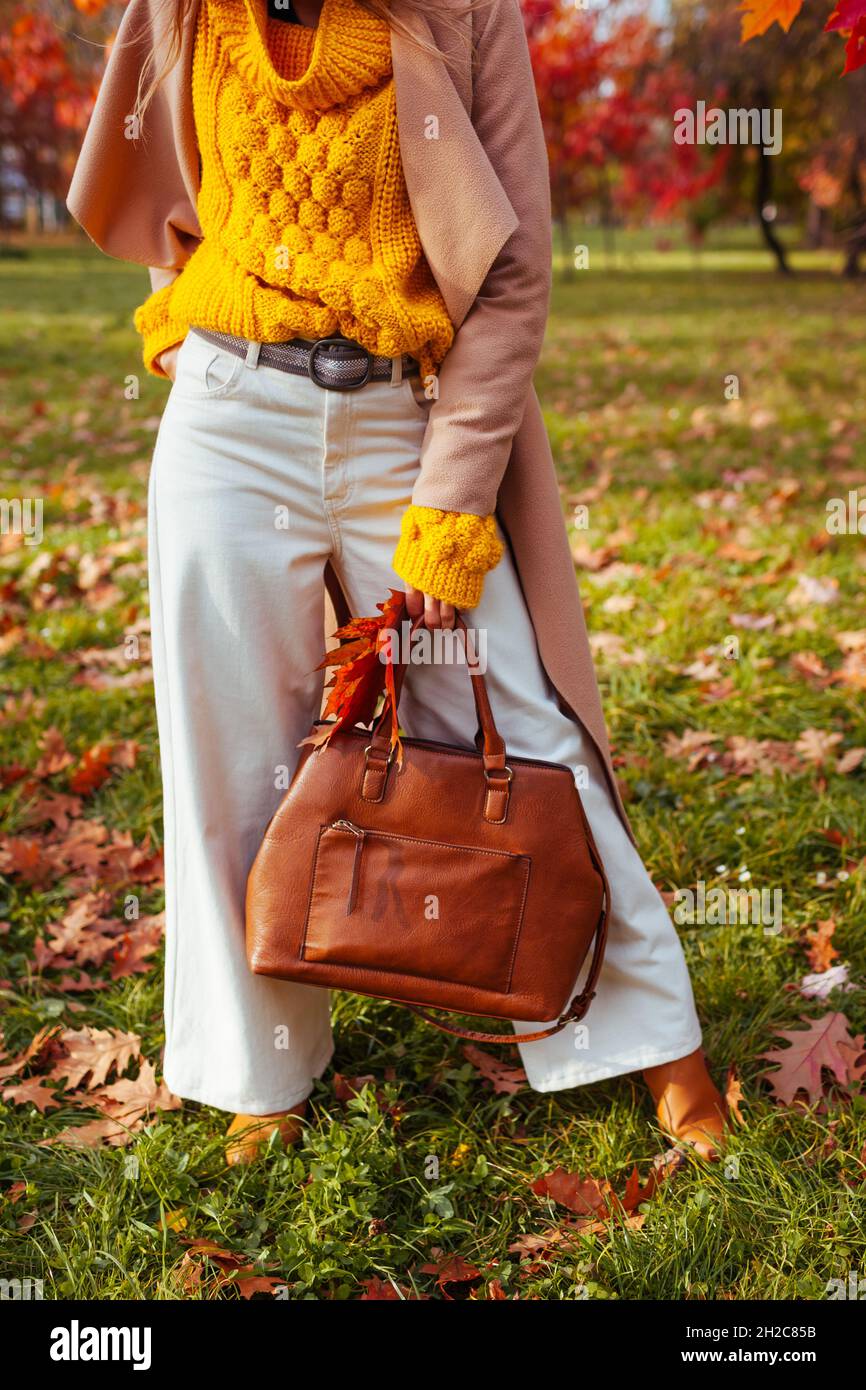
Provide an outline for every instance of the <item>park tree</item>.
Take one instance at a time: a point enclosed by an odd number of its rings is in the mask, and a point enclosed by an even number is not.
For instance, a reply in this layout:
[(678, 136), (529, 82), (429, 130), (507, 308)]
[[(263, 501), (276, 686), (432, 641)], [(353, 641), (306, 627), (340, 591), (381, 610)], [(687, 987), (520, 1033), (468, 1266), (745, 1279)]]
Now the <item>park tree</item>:
[(550, 165), (553, 214), (566, 267), (570, 266), (569, 212), (576, 207), (596, 214), (609, 239), (615, 222), (640, 215), (643, 220), (668, 217), (699, 199), (721, 178), (727, 153), (673, 143), (673, 114), (691, 86), (686, 66), (672, 62), (664, 29), (641, 9), (623, 0), (614, 0), (603, 9), (587, 9), (568, 0), (523, 0), (524, 17)]
[(5, 158), (23, 179), (29, 192), (63, 199), (104, 67), (106, 52), (105, 38), (115, 30), (124, 6), (95, 0), (44, 0), (38, 7), (13, 0), (0, 0), (0, 142)]
[[(847, 167), (849, 192), (836, 208), (836, 228), (840, 238), (849, 243), (851, 230), (863, 217), (857, 210), (856, 179), (850, 179), (850, 159), (856, 164), (866, 101), (866, 80), (862, 71), (842, 79), (838, 42), (825, 31), (826, 16), (819, 7), (808, 9), (788, 32), (777, 26), (757, 43), (743, 43), (742, 17), (734, 4), (720, 7), (710, 0), (671, 0), (672, 50), (678, 61), (689, 65), (702, 98), (736, 109), (782, 110), (783, 134), (780, 154), (770, 154), (761, 144), (732, 147), (723, 192), (726, 213), (752, 216), (781, 273), (790, 273), (789, 255), (776, 227), (782, 219), (805, 220), (815, 229), (822, 219), (811, 190), (820, 188), (823, 198), (831, 196), (829, 183), (820, 179), (821, 168), (831, 169), (840, 187), (847, 183), (840, 167)], [(848, 262), (856, 262), (856, 253), (848, 244)]]
[[(825, 0), (804, 8), (803, 0), (744, 0), (740, 42), (765, 55), (769, 44), (780, 45), (780, 30), (785, 36), (784, 42), (797, 45), (797, 71), (784, 73), (787, 101), (799, 112), (801, 132), (806, 127), (809, 135), (797, 141), (794, 151), (800, 185), (809, 196), (809, 225), (813, 244), (824, 241), (828, 217), (845, 251), (844, 275), (858, 275), (861, 258), (866, 252), (866, 19), (866, 0)], [(833, 81), (838, 72), (838, 47), (827, 36), (840, 34), (845, 41), (844, 82)]]

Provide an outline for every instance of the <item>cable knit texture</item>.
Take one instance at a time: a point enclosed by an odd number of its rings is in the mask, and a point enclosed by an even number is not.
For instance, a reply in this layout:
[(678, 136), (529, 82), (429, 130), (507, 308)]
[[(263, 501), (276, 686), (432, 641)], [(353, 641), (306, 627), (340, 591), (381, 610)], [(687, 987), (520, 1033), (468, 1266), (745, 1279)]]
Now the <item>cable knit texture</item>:
[[(135, 322), (144, 339), (144, 364), (157, 375), (166, 375), (154, 360), (196, 324), (262, 342), (344, 334), (377, 354), (415, 356), (425, 376), (434, 372), (453, 342), (454, 328), (422, 250), (410, 206), (400, 158), (389, 27), (351, 0), (325, 0), (316, 29), (268, 19), (264, 0), (201, 0), (193, 58), (193, 106), (203, 174), (197, 208), (203, 239), (175, 281), (153, 293), (136, 312)], [(408, 584), (458, 607), (472, 607), (480, 600), (484, 575), (503, 553), (492, 518), (411, 506), (405, 516), (393, 567)]]
[(203, 239), (174, 282), (153, 294), (136, 312), (135, 323), (144, 338), (144, 364), (157, 375), (165, 375), (153, 360), (195, 324), (260, 341), (326, 337), (339, 332), (381, 355), (415, 355), (425, 375), (434, 372), (453, 341), (453, 325), (425, 258), (410, 207), (400, 158), (389, 25), (350, 0), (325, 0), (316, 29), (267, 18), (266, 0), (202, 0), (197, 24), (192, 75), (193, 106), (203, 174), (197, 208)]
[(498, 564), (503, 552), (503, 545), (496, 533), (494, 517), (457, 513), (412, 505), (403, 516), (400, 539), (394, 557), (394, 570), (409, 585), (458, 607), (473, 607), (480, 601), (484, 575)]

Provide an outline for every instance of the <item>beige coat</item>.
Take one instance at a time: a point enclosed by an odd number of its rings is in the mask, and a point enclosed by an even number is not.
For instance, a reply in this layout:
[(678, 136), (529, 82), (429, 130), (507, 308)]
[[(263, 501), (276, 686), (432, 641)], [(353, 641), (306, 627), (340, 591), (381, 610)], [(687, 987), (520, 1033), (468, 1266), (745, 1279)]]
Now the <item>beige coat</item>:
[[(617, 791), (552, 458), (533, 379), (546, 325), (550, 290), (551, 234), (548, 163), (518, 0), (495, 0), (461, 19), (462, 33), (474, 30), (478, 56), (473, 71), (468, 44), (437, 19), (403, 11), (408, 23), (454, 61), (448, 63), (392, 30), (392, 50), (401, 155), (411, 203), (423, 249), (458, 332), (440, 371), (440, 396), (431, 408), (413, 500), (415, 504), (487, 515), (495, 510), (512, 547), (544, 666), (568, 713), (582, 722), (601, 751), (620, 813), (628, 824)], [(151, 267), (153, 285), (165, 283), (183, 266), (201, 235), (196, 210), (200, 164), (190, 95), (195, 13), (190, 16), (178, 64), (157, 92), (137, 141), (130, 123), (143, 56), (165, 43), (164, 0), (131, 0), (120, 27), (69, 192), (68, 209), (106, 253)]]

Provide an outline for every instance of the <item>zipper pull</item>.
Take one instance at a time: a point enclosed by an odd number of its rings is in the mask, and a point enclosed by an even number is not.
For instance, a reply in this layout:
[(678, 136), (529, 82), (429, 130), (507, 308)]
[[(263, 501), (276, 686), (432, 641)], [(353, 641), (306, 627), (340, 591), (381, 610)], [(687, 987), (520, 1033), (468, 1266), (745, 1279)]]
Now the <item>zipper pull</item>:
[(351, 881), (349, 891), (345, 915), (351, 915), (355, 908), (360, 875), (361, 859), (365, 837), (365, 831), (345, 818), (332, 823), (330, 828), (351, 832), (356, 838)]

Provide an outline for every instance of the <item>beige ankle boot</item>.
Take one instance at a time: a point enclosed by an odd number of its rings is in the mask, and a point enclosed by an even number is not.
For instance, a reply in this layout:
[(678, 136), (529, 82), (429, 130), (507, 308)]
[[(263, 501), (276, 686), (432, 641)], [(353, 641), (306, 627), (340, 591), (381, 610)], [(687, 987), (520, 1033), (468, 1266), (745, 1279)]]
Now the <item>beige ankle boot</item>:
[(276, 1131), (280, 1132), (283, 1142), (287, 1146), (297, 1142), (303, 1127), (300, 1121), (306, 1112), (308, 1102), (304, 1101), (289, 1111), (257, 1116), (244, 1114), (236, 1114), (230, 1124), (226, 1133), (226, 1161), (229, 1166), (252, 1162), (266, 1146), (271, 1135)]
[(644, 1070), (643, 1074), (655, 1101), (660, 1125), (668, 1135), (677, 1141), (691, 1145), (700, 1156), (711, 1161), (717, 1160), (719, 1155), (716, 1143), (723, 1139), (727, 1115), (726, 1105), (708, 1073), (703, 1052), (700, 1048), (685, 1057)]

